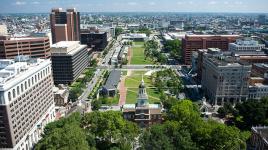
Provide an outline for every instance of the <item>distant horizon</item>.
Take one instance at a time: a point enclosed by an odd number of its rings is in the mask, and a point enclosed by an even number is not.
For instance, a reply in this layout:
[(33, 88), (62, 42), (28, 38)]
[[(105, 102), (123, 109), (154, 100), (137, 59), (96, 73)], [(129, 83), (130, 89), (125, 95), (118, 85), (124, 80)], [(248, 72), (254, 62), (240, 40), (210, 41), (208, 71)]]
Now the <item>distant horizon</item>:
[[(172, 13), (189, 14), (221, 14), (219, 13), (226, 14), (264, 14), (268, 15), (268, 12), (173, 12), (165, 11), (161, 12), (153, 11), (116, 11), (118, 12), (114, 11), (98, 11), (100, 12), (94, 11), (81, 11), (77, 10), (78, 12), (83, 13)], [(0, 13), (0, 15), (3, 14), (48, 14), (52, 12), (50, 11), (48, 12), (8, 12)]]
[(66, 8), (75, 7), (78, 11), (83, 12), (110, 12), (108, 13), (115, 12), (172, 12), (200, 13), (202, 12), (207, 13), (268, 13), (268, 9), (267, 8), (268, 4), (268, 0), (48, 0), (44, 1), (40, 0), (1, 0), (0, 14), (5, 13), (43, 13), (50, 12), (51, 8), (59, 7)]

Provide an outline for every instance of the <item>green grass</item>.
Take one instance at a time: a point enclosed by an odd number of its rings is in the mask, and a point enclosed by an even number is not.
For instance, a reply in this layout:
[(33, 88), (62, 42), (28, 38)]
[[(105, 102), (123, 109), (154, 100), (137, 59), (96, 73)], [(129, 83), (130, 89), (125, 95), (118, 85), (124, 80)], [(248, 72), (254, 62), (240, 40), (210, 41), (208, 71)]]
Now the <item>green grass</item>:
[(133, 43), (135, 44), (133, 45), (144, 45), (144, 42), (142, 41), (138, 41)]
[(109, 97), (108, 100), (108, 104), (115, 105), (117, 105), (119, 101), (119, 96), (117, 93), (115, 97)]
[[(138, 94), (138, 87), (141, 82), (142, 76), (142, 75), (146, 73), (147, 72), (141, 71), (136, 71), (132, 72), (131, 76), (128, 76), (125, 81), (125, 86), (126, 86), (128, 90), (127, 91), (127, 99), (126, 103), (129, 104), (131, 104), (136, 103)], [(143, 78), (146, 86), (147, 93), (149, 97), (149, 103), (153, 104), (161, 101), (159, 99), (160, 95), (156, 90), (151, 82), (150, 78), (148, 76), (144, 76)]]
[(126, 104), (135, 104), (137, 100), (137, 93), (133, 92), (128, 90), (127, 93), (126, 100)]
[(134, 47), (136, 46), (132, 47), (132, 52), (133, 54), (131, 59), (130, 64), (139, 65), (149, 64), (153, 64), (153, 61), (149, 60), (151, 59), (146, 59), (145, 61), (144, 51), (144, 47)]

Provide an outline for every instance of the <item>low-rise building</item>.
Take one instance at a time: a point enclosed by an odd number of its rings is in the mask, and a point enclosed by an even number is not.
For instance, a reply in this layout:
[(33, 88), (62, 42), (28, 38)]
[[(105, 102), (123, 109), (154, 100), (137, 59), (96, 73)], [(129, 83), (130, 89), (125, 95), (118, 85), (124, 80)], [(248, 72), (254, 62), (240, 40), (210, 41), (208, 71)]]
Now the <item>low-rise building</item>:
[(58, 87), (53, 87), (54, 98), (55, 106), (61, 107), (62, 106), (66, 106), (66, 105), (68, 102), (69, 92), (67, 87), (62, 84), (59, 84)]
[(253, 52), (260, 51), (265, 48), (265, 45), (263, 44), (259, 44), (258, 41), (257, 41), (250, 39), (239, 39), (234, 43), (229, 43), (229, 51), (232, 51), (234, 53), (249, 52)]
[(106, 94), (110, 97), (114, 97), (116, 95), (117, 91), (121, 76), (121, 71), (116, 70), (112, 70), (114, 71), (111, 71), (107, 80), (105, 84), (102, 88), (101, 92), (104, 94)]
[(130, 34), (126, 34), (122, 36), (122, 39), (130, 40), (135, 41), (144, 41), (148, 39), (149, 38), (145, 35), (147, 34), (139, 33), (128, 33)]

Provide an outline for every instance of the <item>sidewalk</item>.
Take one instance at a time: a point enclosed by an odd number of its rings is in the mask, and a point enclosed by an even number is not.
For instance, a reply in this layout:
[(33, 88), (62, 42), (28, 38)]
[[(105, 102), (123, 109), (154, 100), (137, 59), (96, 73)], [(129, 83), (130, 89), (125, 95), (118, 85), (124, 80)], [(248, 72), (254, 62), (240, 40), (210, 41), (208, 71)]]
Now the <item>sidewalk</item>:
[(119, 85), (119, 90), (120, 96), (118, 105), (121, 106), (125, 104), (126, 102), (126, 98), (127, 90), (125, 86), (125, 82), (126, 76), (124, 76), (124, 78), (123, 76)]

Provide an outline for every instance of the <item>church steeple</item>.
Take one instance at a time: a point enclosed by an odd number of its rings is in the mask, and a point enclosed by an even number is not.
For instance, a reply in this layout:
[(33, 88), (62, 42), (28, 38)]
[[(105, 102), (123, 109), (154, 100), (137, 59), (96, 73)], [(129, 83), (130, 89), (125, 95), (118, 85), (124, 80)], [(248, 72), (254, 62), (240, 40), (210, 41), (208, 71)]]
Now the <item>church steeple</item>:
[(143, 75), (142, 77), (142, 80), (139, 86), (139, 91), (137, 100), (137, 104), (140, 108), (140, 106), (145, 106), (149, 104), (148, 101), (148, 96), (146, 90), (145, 84), (143, 79)]

